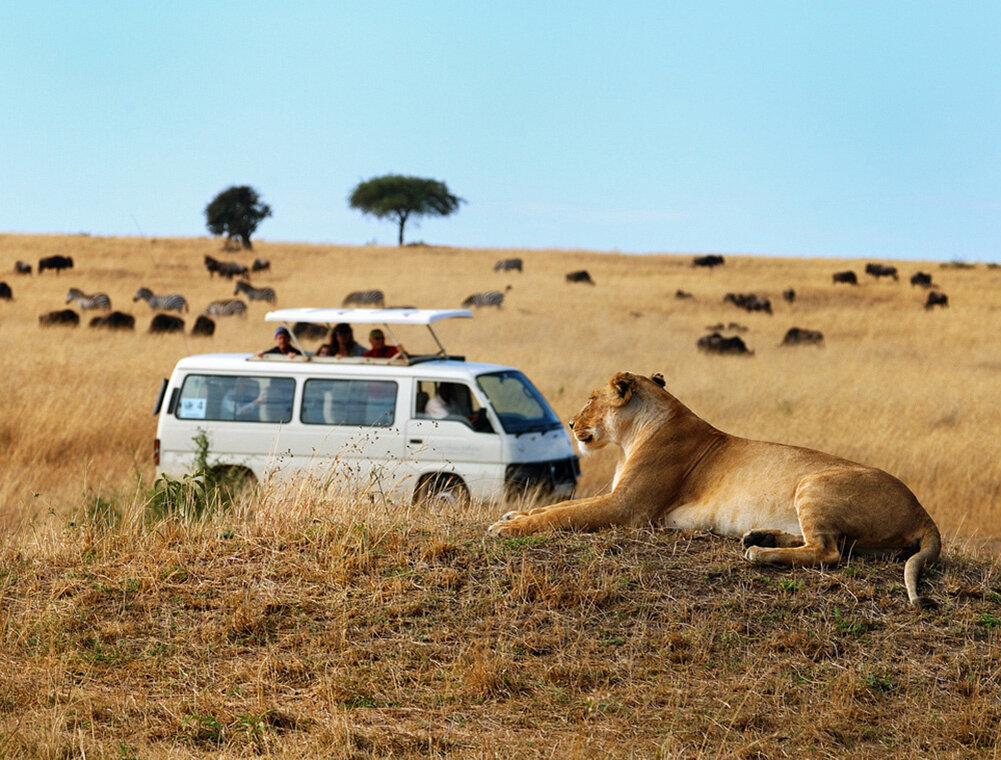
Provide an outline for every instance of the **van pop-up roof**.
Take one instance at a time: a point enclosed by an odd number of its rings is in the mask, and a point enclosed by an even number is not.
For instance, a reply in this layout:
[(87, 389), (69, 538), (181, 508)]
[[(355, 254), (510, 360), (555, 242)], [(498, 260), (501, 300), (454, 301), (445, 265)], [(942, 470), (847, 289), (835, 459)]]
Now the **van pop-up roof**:
[(466, 309), (417, 309), (401, 308), (379, 309), (322, 308), (294, 308), (273, 310), (265, 314), (265, 321), (286, 323), (292, 333), (294, 343), (298, 343), (291, 326), (298, 322), (326, 325), (329, 330), (337, 323), (358, 324), (373, 324), (383, 326), (396, 343), (400, 343), (393, 334), (390, 325), (426, 325), (428, 330), (439, 350), (435, 355), (425, 357), (405, 356), (411, 362), (431, 358), (448, 358), (447, 352), (430, 325), (436, 322), (452, 318), (473, 318), (473, 311)]

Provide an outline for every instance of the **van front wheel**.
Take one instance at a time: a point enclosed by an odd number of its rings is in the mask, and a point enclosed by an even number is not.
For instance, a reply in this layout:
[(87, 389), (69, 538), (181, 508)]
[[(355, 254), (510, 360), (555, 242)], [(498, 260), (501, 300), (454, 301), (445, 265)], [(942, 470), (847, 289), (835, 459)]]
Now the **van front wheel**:
[(428, 475), (422, 479), (416, 490), (414, 500), (416, 504), (431, 505), (439, 504), (443, 506), (458, 508), (468, 507), (470, 500), (469, 491), (459, 476), (444, 474)]

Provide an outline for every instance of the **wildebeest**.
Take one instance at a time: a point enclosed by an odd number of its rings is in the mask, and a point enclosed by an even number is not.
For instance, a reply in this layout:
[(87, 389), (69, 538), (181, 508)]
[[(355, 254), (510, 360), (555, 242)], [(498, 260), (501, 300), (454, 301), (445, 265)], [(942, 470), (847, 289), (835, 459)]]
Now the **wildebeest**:
[(309, 340), (322, 339), (327, 336), (328, 330), (326, 326), (319, 324), (303, 322), (297, 322), (293, 325), (292, 332), (299, 338)]
[(191, 331), (192, 336), (201, 336), (210, 337), (214, 334), (215, 328), (215, 322), (210, 317), (203, 315), (199, 315)]
[(348, 294), (342, 302), (342, 307), (353, 306), (372, 306), (381, 308), (383, 306), (385, 299), (383, 291), (376, 289), (365, 291), (355, 291)]
[(222, 262), (209, 255), (205, 255), (204, 258), (205, 265), (211, 275), (217, 273), (226, 278), (230, 279), (235, 276), (239, 276), (243, 277), (247, 276), (249, 271), (247, 267), (234, 261)]
[(729, 302), (748, 311), (763, 311), (771, 315), (772, 309), (770, 300), (753, 294), (739, 294), (727, 293), (724, 297), (724, 302)]
[(791, 303), (795, 302), (796, 296), (796, 291), (792, 288), (788, 288), (783, 291), (782, 296), (785, 301)]
[(865, 269), (866, 274), (868, 274), (878, 279), (881, 277), (887, 276), (892, 277), (893, 280), (898, 280), (898, 276), (897, 267), (875, 263), (867, 263)]
[(246, 303), (239, 299), (234, 298), (210, 302), (205, 310), (205, 314), (216, 316), (230, 316), (234, 315), (245, 316), (247, 309)]
[(31, 275), (32, 271), (32, 268), (30, 264), (22, 260), (15, 261), (15, 273), (25, 275)]
[(593, 285), (595, 284), (588, 271), (586, 270), (578, 270), (565, 274), (565, 281), (572, 283), (585, 283)]
[(168, 311), (175, 310), (181, 313), (188, 311), (188, 304), (185, 298), (179, 294), (161, 295), (154, 295), (151, 290), (145, 287), (140, 287), (133, 298), (133, 302), (140, 300), (145, 300), (152, 309), (162, 311)]
[(914, 273), (910, 278), (910, 283), (912, 287), (918, 285), (924, 287), (932, 287), (932, 275), (930, 274), (918, 271)]
[(12, 291), (8, 283), (4, 281), (0, 281), (0, 299), (8, 300), (12, 300)]
[(40, 274), (47, 269), (55, 270), (58, 275), (64, 269), (74, 268), (73, 257), (60, 255), (55, 255), (39, 259), (37, 272)]
[(38, 319), (41, 327), (60, 325), (71, 326), (75, 327), (79, 324), (80, 318), (78, 314), (72, 309), (64, 309), (62, 310), (50, 311), (39, 315)]
[(70, 288), (67, 295), (66, 303), (76, 302), (81, 310), (94, 309), (108, 310), (112, 307), (110, 299), (106, 293), (96, 293), (91, 295), (87, 295), (77, 288)]
[(492, 269), (495, 271), (510, 271), (515, 270), (521, 272), (523, 271), (523, 262), (521, 258), (510, 258), (497, 261)]
[(251, 271), (256, 272), (263, 271), (267, 270), (270, 271), (270, 261), (267, 259), (260, 258), (256, 258), (253, 262), (251, 267)]
[(694, 295), (689, 292), (685, 291), (681, 289), (677, 289), (675, 293), (675, 299), (694, 299)]
[(707, 267), (711, 269), (717, 266), (723, 265), (725, 263), (723, 255), (704, 255), (693, 258), (692, 266), (701, 267)]
[(931, 309), (936, 306), (948, 307), (948, 298), (946, 294), (933, 291), (928, 293), (928, 297), (925, 304), (925, 309)]
[(820, 331), (803, 329), (796, 327), (788, 329), (781, 344), (782, 346), (801, 345), (811, 345), (824, 346), (824, 336)]
[[(499, 309), (502, 305), (506, 294), (498, 291), (486, 291), (488, 292), (478, 293), (471, 295), (464, 300), (461, 305), (466, 308), (473, 306), (477, 307), (494, 306)], [(511, 289), (508, 285), (505, 292)]]
[(697, 346), (699, 350), (708, 353), (743, 355), (750, 355), (754, 353), (748, 350), (745, 343), (739, 336), (725, 337), (716, 332), (712, 333), (697, 340)]
[(707, 326), (706, 329), (714, 332), (718, 332), (726, 330), (740, 332), (746, 332), (749, 328), (746, 326), (731, 321), (725, 327), (723, 323), (718, 323), (712, 326)]
[(179, 317), (163, 313), (158, 313), (152, 317), (149, 329), (149, 333), (162, 333), (183, 332), (185, 324), (183, 319)]
[(275, 293), (274, 289), (269, 287), (259, 288), (255, 288), (245, 281), (238, 281), (235, 288), (234, 295), (245, 294), (249, 301), (262, 300), (272, 304), (275, 300)]
[(834, 284), (843, 283), (857, 285), (858, 281), (857, 276), (854, 271), (847, 271), (837, 272), (833, 274), (832, 279)]
[(106, 315), (93, 317), (88, 325), (92, 328), (103, 328), (115, 330), (120, 330), (125, 329), (130, 330), (134, 329), (135, 321), (134, 317), (130, 314), (124, 313), (120, 311), (113, 311)]

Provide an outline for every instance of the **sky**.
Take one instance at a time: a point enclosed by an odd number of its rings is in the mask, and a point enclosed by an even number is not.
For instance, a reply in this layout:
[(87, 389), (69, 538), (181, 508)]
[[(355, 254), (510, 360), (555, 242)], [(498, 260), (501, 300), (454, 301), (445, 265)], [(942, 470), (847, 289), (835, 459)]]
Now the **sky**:
[(360, 181), (390, 173), (438, 179), (465, 201), (455, 215), (408, 222), (405, 240), (475, 248), (580, 249), (629, 253), (709, 253), (953, 261), (1001, 261), (1001, 4), (986, 2), (644, 2), (496, 2), (385, 0), (306, 2), (0, 0), (0, 232), (160, 237), (206, 237), (204, 208), (218, 192), (232, 185), (252, 185), (273, 211), (254, 236), (266, 241), (395, 245), (397, 227), (348, 208), (347, 197)]

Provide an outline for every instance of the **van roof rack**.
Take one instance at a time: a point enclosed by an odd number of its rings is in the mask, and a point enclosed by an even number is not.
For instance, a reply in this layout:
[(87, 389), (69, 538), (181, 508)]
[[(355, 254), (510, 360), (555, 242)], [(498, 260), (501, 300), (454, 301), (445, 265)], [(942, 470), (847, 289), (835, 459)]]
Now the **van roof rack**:
[(468, 309), (419, 309), (415, 308), (359, 309), (318, 307), (320, 308), (305, 307), (273, 310), (266, 313), (264, 321), (289, 323), (294, 343), (299, 344), (291, 326), (298, 322), (327, 325), (328, 329), (337, 323), (358, 324), (378, 324), (384, 326), (395, 342), (400, 343), (393, 335), (390, 325), (426, 325), (439, 350), (435, 355), (416, 357), (405, 357), (411, 361), (415, 359), (426, 361), (431, 358), (450, 358), (431, 326), (435, 322), (452, 318), (473, 318), (473, 312)]

